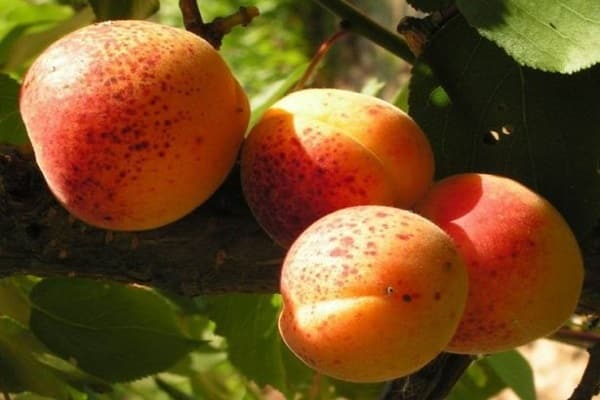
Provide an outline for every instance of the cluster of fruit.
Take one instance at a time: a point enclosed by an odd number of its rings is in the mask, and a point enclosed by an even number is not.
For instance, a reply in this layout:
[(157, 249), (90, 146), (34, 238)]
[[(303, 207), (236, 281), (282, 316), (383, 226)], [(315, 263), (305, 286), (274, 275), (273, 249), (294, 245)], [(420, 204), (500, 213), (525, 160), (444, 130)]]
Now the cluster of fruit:
[(413, 120), (398, 108), (373, 97), (336, 89), (310, 89), (291, 93), (270, 108), (248, 135), (241, 157), (242, 184), (248, 203), (264, 229), (279, 243), (289, 248), (281, 274), (281, 292), (284, 304), (279, 323), (280, 334), (293, 352), (314, 369), (341, 379), (360, 382), (388, 380), (414, 372), (443, 351), (471, 354), (491, 353), (513, 348), (557, 330), (575, 310), (583, 279), (583, 263), (578, 244), (567, 223), (549, 202), (513, 179), (494, 175), (473, 173), (454, 175), (433, 183), (434, 160), (428, 140)]
[(144, 230), (164, 225), (182, 217), (206, 200), (229, 174), (243, 143), (241, 166), (243, 192), (257, 220), (276, 242), (289, 249), (281, 273), (281, 292), (284, 302), (279, 327), (284, 341), (298, 357), (317, 370), (340, 379), (362, 382), (390, 380), (417, 370), (442, 351), (481, 354), (509, 349), (556, 330), (570, 315), (576, 306), (583, 279), (583, 264), (577, 242), (564, 219), (546, 200), (514, 180), (493, 175), (466, 173), (434, 182), (434, 158), (427, 138), (411, 118), (393, 105), (366, 95), (335, 89), (306, 89), (288, 95), (268, 109), (244, 141), (249, 115), (248, 99), (218, 53), (207, 42), (185, 31), (143, 21), (117, 21), (93, 25), (72, 33), (48, 48), (32, 65), (23, 83), (21, 110), (38, 163), (52, 192), (73, 215), (95, 226), (117, 230)]

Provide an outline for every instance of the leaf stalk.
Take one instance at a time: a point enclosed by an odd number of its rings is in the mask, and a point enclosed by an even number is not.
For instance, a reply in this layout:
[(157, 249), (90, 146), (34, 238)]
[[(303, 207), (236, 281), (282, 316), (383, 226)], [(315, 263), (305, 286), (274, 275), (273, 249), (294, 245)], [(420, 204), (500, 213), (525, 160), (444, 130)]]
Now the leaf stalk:
[(343, 28), (356, 33), (366, 38), (411, 64), (415, 63), (415, 56), (407, 44), (402, 37), (385, 28), (370, 18), (361, 11), (344, 0), (312, 0), (321, 6), (341, 18), (343, 22)]

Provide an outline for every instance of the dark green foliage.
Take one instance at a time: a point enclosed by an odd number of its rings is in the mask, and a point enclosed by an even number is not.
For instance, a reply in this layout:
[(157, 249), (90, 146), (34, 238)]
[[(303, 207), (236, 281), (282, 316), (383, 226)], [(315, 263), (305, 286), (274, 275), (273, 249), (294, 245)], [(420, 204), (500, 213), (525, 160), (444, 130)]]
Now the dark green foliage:
[(51, 278), (42, 281), (33, 288), (30, 297), (33, 307), (29, 324), (36, 336), (58, 355), (76, 363), (81, 369), (111, 382), (132, 380), (167, 369), (201, 343), (185, 337), (175, 318), (174, 309), (165, 299), (149, 289), (128, 287), (123, 285), (79, 279)]
[(410, 89), (410, 111), (430, 138), (436, 158), (438, 177), (469, 171), (496, 173), (509, 176), (527, 185), (548, 199), (565, 217), (580, 238), (588, 234), (600, 217), (600, 175), (598, 171), (598, 150), (600, 146), (600, 135), (594, 134), (594, 127), (600, 125), (600, 104), (597, 100), (597, 94), (600, 90), (600, 66), (572, 75), (562, 75), (546, 73), (521, 66), (490, 41), (483, 38), (460, 17), (456, 17), (435, 36), (414, 69)]
[(18, 108), (18, 99), (20, 86), (17, 82), (6, 75), (0, 73), (0, 143), (21, 144), (27, 141), (26, 132)]

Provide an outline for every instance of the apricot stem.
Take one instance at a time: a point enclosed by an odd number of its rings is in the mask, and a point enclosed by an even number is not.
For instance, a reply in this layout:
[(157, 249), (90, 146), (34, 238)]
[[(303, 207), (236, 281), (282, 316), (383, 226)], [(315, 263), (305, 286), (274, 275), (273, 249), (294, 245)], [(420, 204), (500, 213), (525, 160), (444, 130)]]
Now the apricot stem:
[(179, 5), (182, 15), (183, 22), (186, 29), (187, 30), (195, 34), (208, 40), (205, 36), (205, 24), (198, 6), (196, 0), (180, 0)]
[(259, 15), (259, 9), (253, 6), (245, 7), (240, 7), (236, 13), (223, 17), (217, 17), (211, 22), (205, 23), (203, 19), (196, 0), (180, 0), (179, 5), (182, 15), (185, 29), (201, 37), (209, 42), (215, 49), (219, 49), (221, 45), (223, 37), (228, 33), (237, 25), (247, 26), (255, 17)]
[(410, 48), (402, 37), (387, 29), (377, 23), (351, 4), (344, 0), (312, 0), (317, 3), (342, 19), (345, 23), (344, 27), (345, 29), (356, 33), (368, 39), (399, 57), (409, 63), (414, 63), (415, 57)]
[(324, 41), (322, 42), (317, 51), (312, 58), (307, 68), (302, 76), (291, 91), (303, 89), (307, 84), (314, 74), (318, 66), (321, 62), (324, 57), (330, 50), (335, 42), (339, 39), (346, 35), (349, 31), (343, 30), (343, 24), (341, 24), (342, 28), (341, 30), (337, 31), (331, 35)]

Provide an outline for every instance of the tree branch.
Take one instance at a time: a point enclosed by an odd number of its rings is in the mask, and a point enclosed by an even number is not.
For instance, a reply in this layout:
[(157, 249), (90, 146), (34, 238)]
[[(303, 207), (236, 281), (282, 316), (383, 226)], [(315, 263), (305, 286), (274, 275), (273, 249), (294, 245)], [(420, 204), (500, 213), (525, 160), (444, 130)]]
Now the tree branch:
[(600, 345), (596, 344), (588, 350), (589, 354), (589, 360), (581, 380), (569, 400), (591, 400), (596, 395), (600, 393)]
[[(209, 201), (181, 220), (162, 228), (138, 233), (114, 232), (93, 228), (72, 218), (50, 193), (34, 161), (11, 147), (3, 146), (0, 150), (0, 277), (18, 274), (31, 274), (43, 276), (75, 276), (101, 278), (117, 281), (143, 284), (189, 296), (205, 293), (244, 292), (278, 292), (279, 268), (285, 252), (264, 234), (249, 210), (242, 195), (238, 171), (234, 170), (228, 180)], [(586, 278), (579, 306), (581, 312), (600, 314), (600, 255), (586, 254)]]
[(415, 62), (415, 57), (408, 45), (401, 37), (393, 32), (388, 30), (377, 23), (345, 0), (313, 0), (317, 3), (342, 19), (344, 23), (342, 27), (346, 30), (354, 32), (370, 40), (374, 43), (389, 51), (409, 63)]
[(240, 7), (237, 12), (225, 17), (219, 17), (209, 23), (205, 23), (198, 6), (196, 0), (180, 0), (179, 5), (183, 18), (184, 25), (187, 30), (207, 40), (214, 48), (219, 49), (221, 45), (224, 36), (232, 30), (235, 26), (240, 25), (245, 26), (250, 23), (253, 18), (259, 15), (258, 9), (252, 6), (248, 7)]
[(241, 194), (238, 171), (234, 171), (226, 183), (209, 201), (182, 220), (162, 228), (138, 233), (114, 232), (93, 228), (72, 218), (56, 201), (47, 188), (35, 163), (10, 148), (0, 148), (0, 278), (16, 274), (32, 274), (42, 276), (79, 276), (142, 284), (188, 296), (204, 293), (245, 292), (278, 292), (279, 267), (285, 251), (270, 240), (256, 223)]

